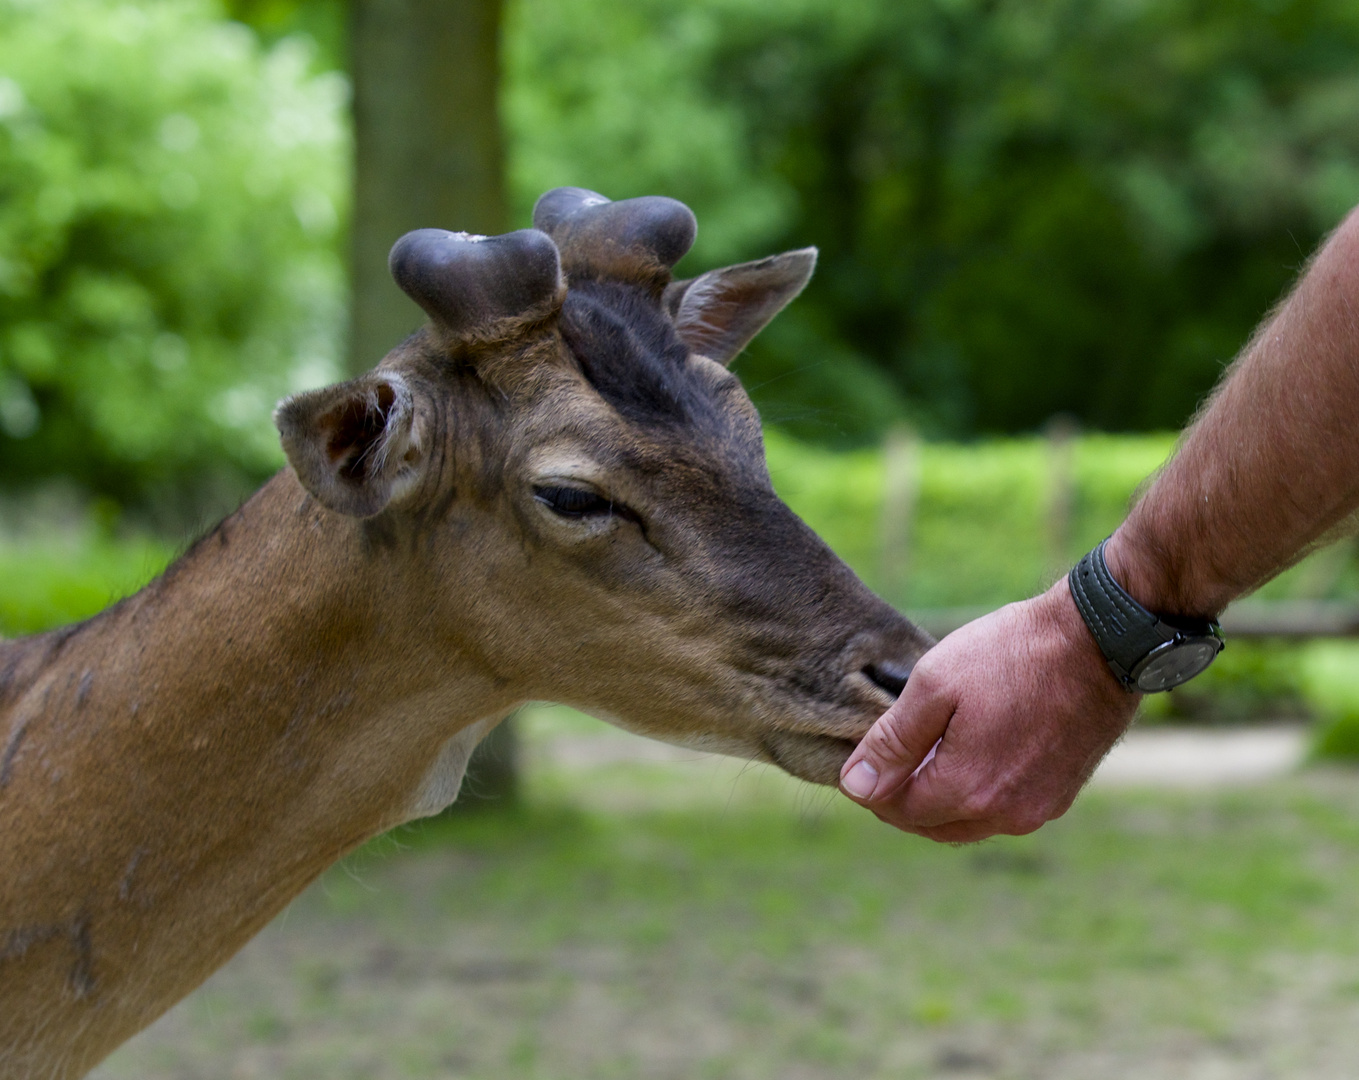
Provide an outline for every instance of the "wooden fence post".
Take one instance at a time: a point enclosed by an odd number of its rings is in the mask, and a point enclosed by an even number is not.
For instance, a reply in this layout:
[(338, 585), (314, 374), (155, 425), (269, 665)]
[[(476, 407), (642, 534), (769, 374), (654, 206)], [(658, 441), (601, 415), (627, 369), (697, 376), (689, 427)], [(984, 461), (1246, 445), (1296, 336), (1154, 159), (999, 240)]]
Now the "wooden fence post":
[(1048, 473), (1047, 504), (1045, 508), (1045, 566), (1043, 572), (1043, 585), (1049, 583), (1068, 570), (1073, 557), (1077, 492), (1074, 462), (1075, 443), (1080, 429), (1074, 417), (1063, 413), (1052, 417), (1045, 427), (1048, 449)]
[(890, 429), (884, 444), (884, 497), (882, 519), (880, 579), (883, 591), (888, 599), (899, 604), (904, 601), (909, 581), (911, 533), (920, 484), (920, 444), (916, 432), (906, 424)]

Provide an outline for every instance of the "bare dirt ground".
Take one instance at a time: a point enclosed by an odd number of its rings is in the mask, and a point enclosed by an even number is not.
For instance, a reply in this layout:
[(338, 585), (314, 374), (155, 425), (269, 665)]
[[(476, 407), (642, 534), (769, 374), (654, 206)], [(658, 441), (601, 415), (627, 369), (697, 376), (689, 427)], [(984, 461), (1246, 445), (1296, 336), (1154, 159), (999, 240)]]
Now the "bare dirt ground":
[(765, 772), (572, 723), (529, 726), (530, 809), (513, 824), (463, 820), (356, 857), (326, 876), (204, 987), (99, 1068), (97, 1080), (245, 1080), (249, 1078), (729, 1078), (936, 1077), (942, 1080), (1271, 1080), (1353, 1078), (1359, 1070), (1359, 777), (1322, 771), (1276, 779), (1296, 766), (1302, 749), (1296, 732), (1255, 730), (1205, 738), (1151, 730), (1132, 737), (1071, 815), (1033, 837), (959, 851), (895, 836), (851, 808)]
[(1253, 783), (1287, 775), (1301, 767), (1307, 752), (1307, 732), (1301, 725), (1294, 724), (1230, 729), (1193, 729), (1161, 728), (1133, 729), (1099, 767), (1093, 782), (1101, 786), (1190, 788)]

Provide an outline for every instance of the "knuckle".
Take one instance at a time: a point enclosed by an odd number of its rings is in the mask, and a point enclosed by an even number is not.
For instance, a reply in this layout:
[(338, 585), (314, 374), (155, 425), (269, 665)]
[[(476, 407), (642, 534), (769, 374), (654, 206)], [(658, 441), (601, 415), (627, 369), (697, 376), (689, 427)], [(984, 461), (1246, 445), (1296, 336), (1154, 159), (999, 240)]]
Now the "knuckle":
[(944, 678), (939, 669), (940, 663), (936, 655), (927, 652), (912, 670), (908, 685), (924, 698), (934, 698), (943, 692)]
[(1046, 814), (1029, 811), (1021, 811), (1012, 815), (1007, 823), (1005, 831), (1012, 835), (1027, 835), (1036, 831), (1046, 824), (1049, 818)]
[(975, 799), (969, 798), (962, 801), (957, 808), (957, 815), (959, 820), (970, 821), (977, 821), (992, 820), (996, 815), (989, 803), (981, 799)]
[(986, 790), (978, 790), (965, 795), (959, 802), (958, 808), (960, 820), (973, 821), (984, 820), (1000, 816), (1000, 808), (993, 793)]
[(1026, 835), (1035, 831), (1048, 822), (1051, 816), (1043, 806), (1037, 806), (1029, 802), (1008, 799), (993, 792), (986, 791), (970, 794), (961, 801), (959, 817), (964, 821), (987, 824), (988, 834)]
[(1028, 835), (1063, 814), (1072, 801), (1055, 792), (1035, 790), (1031, 785), (1018, 784), (1012, 776), (977, 788), (967, 793), (960, 801), (961, 818), (968, 821), (987, 823), (991, 832), (1012, 835)]

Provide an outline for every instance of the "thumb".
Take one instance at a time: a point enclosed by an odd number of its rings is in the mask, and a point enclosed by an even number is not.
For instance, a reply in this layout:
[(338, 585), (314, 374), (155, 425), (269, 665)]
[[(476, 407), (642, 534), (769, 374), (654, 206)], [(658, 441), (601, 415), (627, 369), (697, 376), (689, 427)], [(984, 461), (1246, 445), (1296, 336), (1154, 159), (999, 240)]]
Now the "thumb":
[(840, 788), (849, 798), (862, 803), (878, 802), (891, 798), (931, 757), (952, 716), (953, 702), (941, 694), (929, 693), (923, 680), (909, 683), (894, 705), (879, 718), (850, 755), (841, 771)]

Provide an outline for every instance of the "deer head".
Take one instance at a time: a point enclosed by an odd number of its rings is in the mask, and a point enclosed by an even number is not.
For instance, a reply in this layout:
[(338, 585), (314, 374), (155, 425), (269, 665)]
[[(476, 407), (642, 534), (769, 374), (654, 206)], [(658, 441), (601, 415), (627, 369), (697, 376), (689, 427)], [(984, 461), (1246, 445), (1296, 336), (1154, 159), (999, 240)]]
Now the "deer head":
[(407, 613), (414, 628), (445, 643), (450, 679), (468, 663), (490, 673), (512, 701), (560, 701), (654, 738), (774, 763), (803, 779), (832, 785), (850, 749), (897, 694), (929, 639), (875, 596), (774, 493), (766, 467), (758, 415), (727, 363), (804, 287), (815, 265), (815, 249), (804, 249), (674, 282), (670, 269), (690, 247), (697, 229), (691, 211), (674, 200), (651, 197), (614, 202), (579, 188), (546, 193), (534, 209), (534, 228), (490, 238), (425, 229), (398, 240), (389, 263), (396, 280), (431, 320), (361, 378), (285, 400), (275, 415), (288, 458), (303, 487), (330, 512), (352, 518), (375, 558), (395, 550), (421, 575), (421, 610)]

